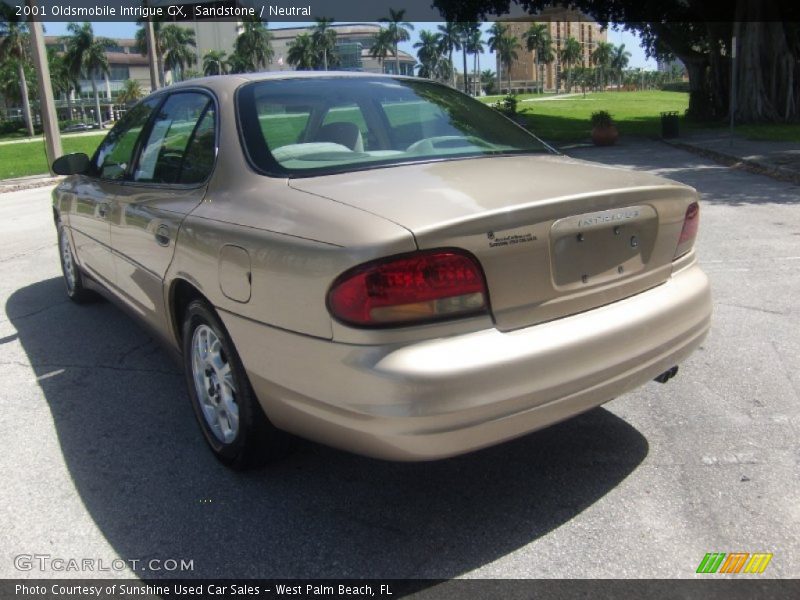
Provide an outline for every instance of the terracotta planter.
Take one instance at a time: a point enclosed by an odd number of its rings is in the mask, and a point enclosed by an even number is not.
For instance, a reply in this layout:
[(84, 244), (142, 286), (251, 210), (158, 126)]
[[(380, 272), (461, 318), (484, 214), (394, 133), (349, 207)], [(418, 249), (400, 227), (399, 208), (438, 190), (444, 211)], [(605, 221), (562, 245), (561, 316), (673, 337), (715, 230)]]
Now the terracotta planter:
[(593, 143), (598, 146), (607, 146), (614, 145), (617, 141), (619, 134), (616, 126), (612, 125), (611, 126), (597, 127), (598, 126), (592, 128), (591, 135)]

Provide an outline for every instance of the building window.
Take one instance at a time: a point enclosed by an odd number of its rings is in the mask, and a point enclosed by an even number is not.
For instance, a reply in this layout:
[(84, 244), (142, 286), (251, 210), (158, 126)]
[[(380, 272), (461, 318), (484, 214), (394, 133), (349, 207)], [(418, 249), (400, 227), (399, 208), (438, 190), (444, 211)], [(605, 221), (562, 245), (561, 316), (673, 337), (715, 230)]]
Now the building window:
[(116, 81), (124, 81), (130, 78), (130, 70), (128, 65), (111, 64), (109, 67), (109, 80)]

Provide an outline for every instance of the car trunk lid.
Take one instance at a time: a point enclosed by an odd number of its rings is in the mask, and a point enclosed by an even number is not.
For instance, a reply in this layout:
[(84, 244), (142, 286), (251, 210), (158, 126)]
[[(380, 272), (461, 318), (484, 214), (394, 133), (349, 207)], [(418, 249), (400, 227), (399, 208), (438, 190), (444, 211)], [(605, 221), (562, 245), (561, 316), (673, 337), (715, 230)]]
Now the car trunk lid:
[(511, 330), (600, 306), (638, 293), (665, 281), (670, 275), (686, 207), (697, 196), (690, 187), (647, 174), (602, 166), (569, 158), (543, 155), (487, 158), (436, 162), (360, 171), (353, 173), (289, 180), (292, 187), (377, 214), (410, 230), (420, 249), (455, 247), (469, 250), (479, 259), (487, 279), (493, 318), (500, 330)]

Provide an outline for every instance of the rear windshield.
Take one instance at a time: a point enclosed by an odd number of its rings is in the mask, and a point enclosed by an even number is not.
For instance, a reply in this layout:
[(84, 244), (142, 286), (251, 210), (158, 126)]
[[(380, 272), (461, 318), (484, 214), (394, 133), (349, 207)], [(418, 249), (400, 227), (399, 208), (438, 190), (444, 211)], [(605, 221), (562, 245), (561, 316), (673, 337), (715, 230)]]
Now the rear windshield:
[(489, 107), (451, 88), (428, 81), (381, 78), (358, 78), (326, 77), (289, 79), (255, 82), (243, 86), (237, 94), (238, 110), (244, 142), (249, 156), (257, 168), (269, 174), (296, 176), (349, 171), (378, 166), (443, 159), (467, 158), (493, 155), (548, 152), (546, 147), (536, 138)]

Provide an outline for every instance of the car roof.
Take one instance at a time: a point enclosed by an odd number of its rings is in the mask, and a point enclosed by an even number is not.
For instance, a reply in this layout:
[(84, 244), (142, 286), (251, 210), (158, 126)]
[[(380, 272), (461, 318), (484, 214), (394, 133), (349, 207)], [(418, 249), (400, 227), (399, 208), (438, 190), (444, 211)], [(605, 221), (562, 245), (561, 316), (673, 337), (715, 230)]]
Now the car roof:
[(232, 91), (247, 82), (291, 79), (336, 78), (383, 78), (389, 80), (416, 80), (416, 77), (402, 76), (364, 72), (342, 71), (274, 71), (270, 72), (262, 72), (211, 76), (188, 80), (159, 89), (158, 92), (175, 90), (200, 86), (207, 87), (213, 90), (220, 90)]

